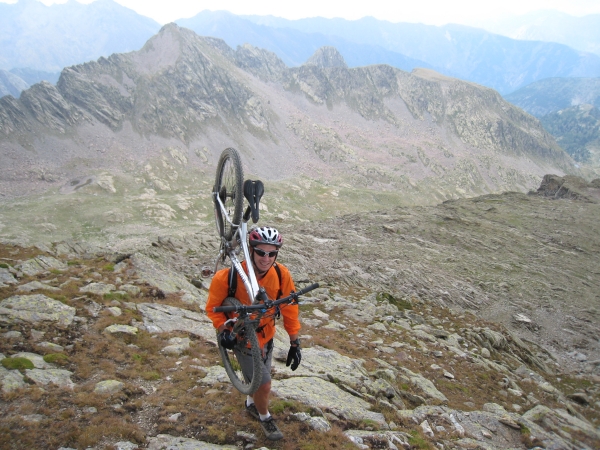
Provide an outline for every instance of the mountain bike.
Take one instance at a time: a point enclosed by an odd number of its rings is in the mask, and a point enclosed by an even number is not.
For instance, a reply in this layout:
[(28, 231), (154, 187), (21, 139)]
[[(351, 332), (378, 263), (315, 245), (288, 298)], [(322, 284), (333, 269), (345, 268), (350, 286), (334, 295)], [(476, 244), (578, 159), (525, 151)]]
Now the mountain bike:
[[(243, 305), (235, 298), (230, 296), (223, 300), (222, 306), (214, 308), (214, 312), (225, 312), (228, 319), (226, 323), (236, 338), (234, 350), (228, 350), (222, 346), (218, 339), (219, 352), (225, 369), (234, 387), (244, 394), (252, 395), (260, 387), (262, 379), (262, 351), (259, 345), (256, 331), (262, 318), (278, 318), (280, 307), (297, 303), (300, 296), (318, 287), (316, 283), (286, 297), (275, 301), (269, 299), (264, 288), (259, 286), (255, 275), (248, 248), (248, 222), (258, 223), (259, 217), (259, 203), (265, 190), (262, 181), (244, 180), (242, 164), (239, 154), (234, 148), (227, 148), (222, 152), (217, 166), (216, 179), (212, 194), (213, 198), (217, 231), (221, 240), (219, 252), (215, 265), (215, 274), (220, 263), (225, 264), (227, 257), (239, 275), (248, 294), (248, 298), (252, 299), (252, 305)], [(239, 354), (249, 352), (252, 357), (253, 365), (253, 375), (248, 379), (244, 377), (237, 359)], [(244, 270), (239, 257), (242, 252), (248, 271)], [(243, 211), (245, 197), (247, 203), (246, 210)]]

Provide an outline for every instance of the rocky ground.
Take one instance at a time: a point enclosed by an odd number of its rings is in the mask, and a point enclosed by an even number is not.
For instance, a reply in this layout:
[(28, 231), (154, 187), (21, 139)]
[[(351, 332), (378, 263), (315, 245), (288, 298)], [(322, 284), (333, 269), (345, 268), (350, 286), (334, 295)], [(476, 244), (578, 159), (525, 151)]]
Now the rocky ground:
[(353, 214), (307, 224), (276, 221), (286, 238), (280, 261), (290, 267), (298, 285), (318, 280), (322, 287), (306, 298), (302, 308), (304, 360), (296, 373), (285, 368), (286, 336), (277, 343), (272, 409), (286, 438), (274, 444), (265, 440), (257, 423), (242, 410), (243, 397), (232, 388), (219, 362), (212, 327), (202, 312), (210, 279), (201, 277), (202, 270), (213, 267), (216, 241), (212, 235), (196, 234), (178, 238), (164, 236), (130, 253), (99, 251), (84, 243), (64, 242), (28, 247), (0, 245), (0, 350), (1, 356), (0, 441), (1, 448), (183, 448), (491, 448), (598, 448), (600, 444), (600, 355), (597, 335), (600, 282), (597, 271), (600, 246), (598, 228), (599, 207), (591, 187), (586, 198), (563, 179), (548, 179), (547, 196), (510, 193), (447, 202), (434, 207), (395, 208), (367, 214)]

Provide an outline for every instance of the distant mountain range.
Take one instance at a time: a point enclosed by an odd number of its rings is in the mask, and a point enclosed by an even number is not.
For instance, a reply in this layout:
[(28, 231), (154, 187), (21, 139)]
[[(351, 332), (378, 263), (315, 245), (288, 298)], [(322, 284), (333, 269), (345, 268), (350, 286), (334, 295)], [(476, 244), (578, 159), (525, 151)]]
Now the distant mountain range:
[(545, 128), (556, 138), (559, 145), (577, 161), (591, 164), (595, 166), (600, 166), (600, 78), (551, 78), (535, 82), (511, 94), (504, 96), (507, 100), (540, 119)]
[(503, 96), (506, 100), (520, 107), (529, 113), (537, 117), (541, 117), (570, 107), (585, 104), (589, 104), (600, 108), (600, 77), (596, 78), (549, 78), (532, 83), (510, 94)]
[(490, 32), (506, 36), (515, 39), (562, 43), (580, 51), (594, 53), (600, 56), (600, 14), (596, 14), (580, 17), (576, 17), (556, 11), (543, 10), (541, 11), (533, 11), (523, 15), (507, 17), (481, 22), (477, 24)]
[[(448, 76), (456, 77), (490, 87), (506, 94), (535, 81), (550, 77), (600, 77), (600, 56), (575, 50), (562, 44), (514, 40), (478, 29), (457, 25), (447, 25), (442, 27), (405, 23), (396, 24), (371, 18), (364, 18), (356, 21), (316, 18), (291, 21), (267, 16), (236, 16), (230, 13), (204, 11), (192, 18), (178, 20), (177, 24), (191, 29), (201, 35), (219, 37), (233, 47), (246, 43), (272, 51), (289, 66), (300, 66), (321, 46), (332, 46), (338, 49), (350, 67), (385, 64), (408, 71), (418, 68), (430, 68)], [(141, 48), (144, 42), (159, 30), (159, 24), (109, 0), (99, 0), (88, 5), (69, 2), (48, 7), (34, 0), (21, 0), (14, 4), (0, 3), (0, 69), (9, 70), (16, 68), (56, 72), (66, 66)]]
[(58, 81), (60, 72), (47, 72), (33, 69), (23, 68), (19, 69), (15, 68), (8, 71), (0, 68), (0, 97), (7, 95), (18, 97), (22, 91), (30, 87), (31, 85), (43, 80), (50, 82), (54, 84)]
[(600, 161), (600, 108), (588, 104), (583, 104), (574, 106), (544, 116), (541, 121), (545, 128), (556, 138), (559, 145), (577, 161), (582, 162), (591, 162), (597, 166)]
[(86, 5), (75, 1), (47, 6), (37, 0), (20, 0), (15, 4), (0, 3), (0, 69), (25, 68), (49, 72), (60, 72), (64, 67), (92, 60), (118, 52), (125, 52), (137, 50), (153, 35), (160, 29), (161, 25), (149, 18), (143, 16), (110, 0), (98, 0)]
[(239, 17), (228, 13), (204, 11), (191, 18), (176, 21), (179, 25), (187, 27), (202, 35), (209, 35), (222, 38), (232, 47), (247, 42), (275, 52), (287, 65), (299, 65), (317, 48), (324, 45), (331, 45), (337, 48), (351, 67), (376, 63), (395, 65), (394, 60), (400, 55), (407, 59), (403, 70), (411, 70), (416, 67), (430, 67), (443, 74), (491, 87), (504, 94), (513, 91), (534, 81), (550, 77), (581, 77), (600, 76), (600, 57), (593, 54), (585, 54), (561, 44), (514, 40), (478, 29), (459, 25), (446, 25), (441, 27), (407, 23), (394, 23), (368, 18), (352, 21), (341, 19), (312, 18), (297, 20), (289, 20), (267, 16), (249, 16)]

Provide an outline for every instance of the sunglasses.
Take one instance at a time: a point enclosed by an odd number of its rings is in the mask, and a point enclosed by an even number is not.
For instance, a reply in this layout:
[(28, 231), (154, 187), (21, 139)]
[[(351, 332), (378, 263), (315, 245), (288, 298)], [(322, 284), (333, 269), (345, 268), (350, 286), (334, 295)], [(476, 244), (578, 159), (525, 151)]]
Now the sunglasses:
[(254, 250), (258, 256), (262, 257), (267, 256), (270, 258), (277, 256), (278, 252), (278, 250), (267, 252), (257, 248), (254, 248)]

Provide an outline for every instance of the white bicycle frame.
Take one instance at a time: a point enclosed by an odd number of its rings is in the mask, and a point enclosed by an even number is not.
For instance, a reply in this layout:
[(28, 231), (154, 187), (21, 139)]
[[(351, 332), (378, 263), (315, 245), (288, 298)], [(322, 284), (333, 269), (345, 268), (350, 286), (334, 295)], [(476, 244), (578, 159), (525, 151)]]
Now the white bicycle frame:
[[(247, 240), (248, 232), (247, 223), (249, 219), (244, 219), (245, 213), (240, 224), (233, 224), (222, 202), (217, 193), (214, 193), (217, 202), (221, 211), (222, 217), (236, 230), (230, 242), (222, 238), (221, 249), (215, 265), (215, 273), (216, 273), (220, 259), (226, 254), (239, 275), (253, 304), (258, 303), (257, 296), (259, 292), (259, 288), (258, 284), (249, 252)], [(237, 245), (241, 245), (248, 273), (245, 272), (241, 263), (238, 257), (240, 250)]]

